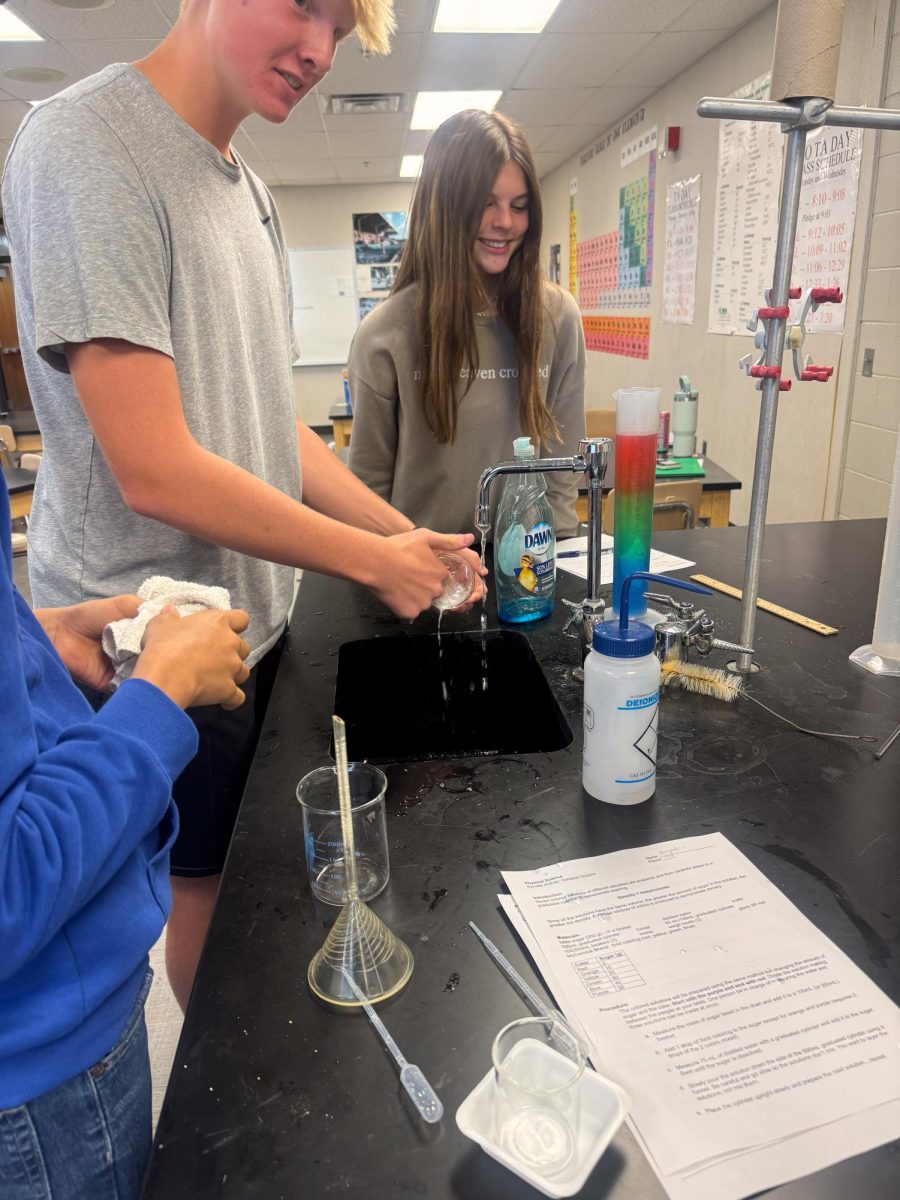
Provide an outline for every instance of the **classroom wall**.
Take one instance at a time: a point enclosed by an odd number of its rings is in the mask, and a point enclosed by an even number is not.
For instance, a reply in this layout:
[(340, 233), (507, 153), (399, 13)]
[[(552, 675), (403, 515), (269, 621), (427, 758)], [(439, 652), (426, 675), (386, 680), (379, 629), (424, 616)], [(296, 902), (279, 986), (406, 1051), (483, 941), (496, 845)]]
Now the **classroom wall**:
[[(774, 5), (646, 101), (643, 124), (623, 135), (622, 142), (652, 126), (681, 125), (681, 149), (657, 161), (654, 272), (649, 359), (645, 361), (594, 351), (588, 353), (587, 407), (612, 407), (612, 392), (623, 386), (654, 385), (662, 387), (664, 408), (683, 373), (700, 392), (698, 441), (707, 440), (709, 456), (743, 481), (743, 489), (732, 498), (732, 521), (747, 521), (754, 464), (760, 395), (738, 368), (738, 359), (752, 349), (751, 338), (707, 334), (718, 150), (718, 121), (698, 118), (695, 103), (704, 95), (725, 96), (771, 69), (776, 10)], [(796, 384), (780, 399), (768, 515), (771, 522), (814, 520), (826, 516), (826, 491), (840, 372), (850, 369), (841, 360), (842, 336), (815, 334), (815, 361), (838, 367), (829, 384)], [(608, 219), (610, 195), (631, 178), (619, 166), (620, 142), (615, 142), (580, 167), (578, 153), (543, 180), (546, 262), (551, 242), (562, 244), (562, 285), (568, 284), (568, 217), (570, 180), (577, 179), (578, 240), (595, 237), (613, 228)], [(662, 323), (662, 273), (666, 185), (699, 173), (702, 177), (700, 243), (694, 324), (668, 325)], [(884, 43), (874, 36), (879, 14), (892, 8), (894, 0), (855, 0), (848, 5), (836, 101), (845, 104), (879, 104), (881, 72), (872, 65), (884, 55)], [(851, 263), (851, 282), (862, 266), (873, 140), (864, 143), (856, 228)], [(891, 353), (886, 349), (881, 361), (887, 364)], [(852, 304), (847, 315), (852, 327)], [(780, 162), (771, 167), (780, 174)]]
[[(840, 491), (839, 516), (849, 518), (883, 516), (888, 512), (900, 417), (900, 131), (883, 131), (879, 136), (867, 260), (863, 283), (861, 320), (855, 347), (849, 419)], [(895, 4), (886, 66), (882, 107), (900, 109), (900, 26)], [(861, 374), (865, 348), (875, 349), (874, 368), (871, 378)]]
[[(357, 212), (408, 211), (412, 188), (412, 181), (405, 183), (352, 186), (332, 186), (278, 187), (273, 192), (284, 228), (286, 242), (289, 247), (346, 246), (352, 242), (352, 215)], [(341, 366), (323, 367), (295, 367), (293, 373), (296, 412), (310, 425), (328, 425), (328, 409), (343, 399)]]

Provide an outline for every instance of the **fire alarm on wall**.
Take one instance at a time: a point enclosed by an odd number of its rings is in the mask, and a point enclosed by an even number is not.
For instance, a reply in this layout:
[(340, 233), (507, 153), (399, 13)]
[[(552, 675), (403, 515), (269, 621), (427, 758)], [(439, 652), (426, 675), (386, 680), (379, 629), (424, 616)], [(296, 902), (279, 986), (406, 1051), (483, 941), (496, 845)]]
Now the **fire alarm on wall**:
[(681, 127), (677, 126), (666, 127), (665, 136), (665, 147), (668, 152), (676, 152), (679, 148)]

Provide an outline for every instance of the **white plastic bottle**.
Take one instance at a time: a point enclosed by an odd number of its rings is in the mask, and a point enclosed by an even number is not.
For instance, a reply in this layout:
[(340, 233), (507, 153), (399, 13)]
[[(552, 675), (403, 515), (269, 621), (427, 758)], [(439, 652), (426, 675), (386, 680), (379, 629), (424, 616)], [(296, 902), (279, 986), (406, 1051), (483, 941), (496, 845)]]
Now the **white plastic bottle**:
[(583, 786), (590, 796), (607, 803), (622, 805), (639, 804), (653, 796), (656, 784), (656, 759), (660, 680), (660, 663), (654, 652), (655, 631), (646, 623), (628, 620), (629, 593), (634, 580), (641, 579), (708, 594), (710, 590), (682, 581), (645, 572), (635, 572), (626, 579), (622, 591), (622, 611), (618, 619), (596, 625), (593, 635), (593, 646), (584, 663), (584, 719)]
[[(539, 471), (507, 475), (498, 510), (494, 546), (495, 583), (498, 615), (503, 622), (522, 623), (540, 619), (550, 615), (554, 609), (555, 586), (555, 534), (552, 511), (546, 496), (546, 483)], [(529, 437), (514, 440), (515, 459), (534, 459), (535, 450)]]
[(596, 625), (592, 648), (584, 664), (584, 731), (583, 786), (590, 796), (608, 803), (626, 805), (641, 803), (655, 792), (657, 726), (660, 682), (660, 664), (654, 652), (654, 633), (651, 627), (638, 622), (629, 622), (630, 630), (625, 637), (620, 637), (620, 622), (616, 620)]

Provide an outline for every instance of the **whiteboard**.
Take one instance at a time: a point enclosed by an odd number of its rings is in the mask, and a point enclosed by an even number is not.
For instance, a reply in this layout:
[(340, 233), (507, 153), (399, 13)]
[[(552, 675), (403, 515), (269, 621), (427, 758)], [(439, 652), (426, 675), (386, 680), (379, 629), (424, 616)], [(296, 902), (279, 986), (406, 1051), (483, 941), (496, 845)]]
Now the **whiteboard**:
[(342, 365), (347, 362), (351, 342), (358, 322), (354, 284), (354, 259), (352, 246), (341, 247), (288, 248), (293, 296), (293, 333), (300, 354), (294, 361), (294, 366)]

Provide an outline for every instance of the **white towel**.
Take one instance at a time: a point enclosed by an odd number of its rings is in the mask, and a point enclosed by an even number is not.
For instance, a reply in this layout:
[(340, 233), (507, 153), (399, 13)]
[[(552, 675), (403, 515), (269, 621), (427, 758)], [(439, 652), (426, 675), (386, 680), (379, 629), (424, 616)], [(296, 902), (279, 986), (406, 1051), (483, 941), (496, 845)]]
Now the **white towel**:
[(229, 610), (231, 606), (229, 591), (224, 588), (177, 580), (162, 576), (151, 576), (142, 583), (137, 593), (143, 602), (134, 618), (125, 618), (108, 624), (103, 631), (101, 642), (104, 651), (116, 669), (109, 688), (113, 690), (131, 676), (136, 659), (141, 651), (143, 637), (147, 623), (168, 605), (174, 605), (182, 616), (208, 609)]

